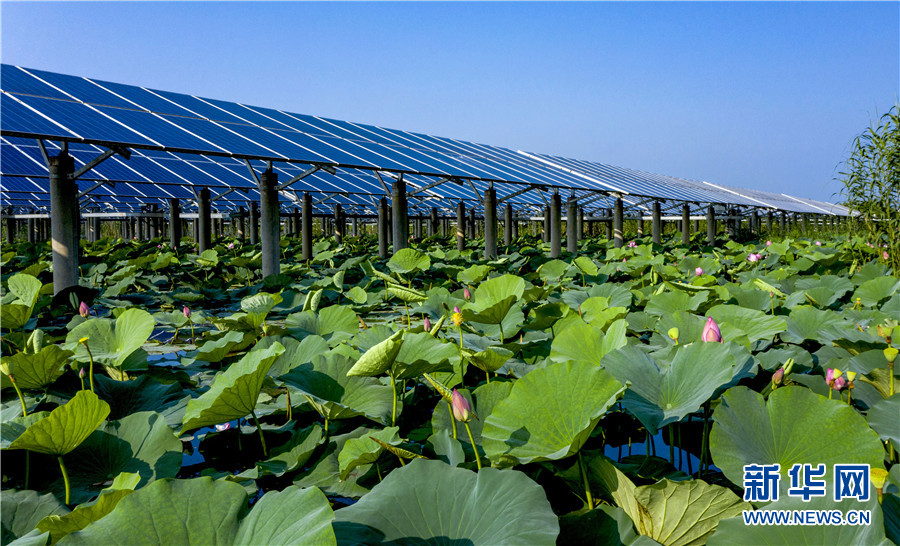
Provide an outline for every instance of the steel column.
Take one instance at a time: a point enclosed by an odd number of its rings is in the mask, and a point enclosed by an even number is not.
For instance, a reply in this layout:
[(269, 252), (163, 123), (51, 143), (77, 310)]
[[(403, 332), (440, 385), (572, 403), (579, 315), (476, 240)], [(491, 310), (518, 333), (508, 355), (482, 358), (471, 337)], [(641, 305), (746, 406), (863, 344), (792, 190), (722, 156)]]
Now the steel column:
[(550, 257), (555, 258), (559, 257), (561, 250), (561, 199), (558, 193), (552, 193), (550, 200)]
[(79, 241), (77, 226), (79, 219), (77, 194), (78, 190), (76, 182), (70, 177), (74, 171), (74, 161), (63, 148), (58, 156), (50, 157), (49, 176), (50, 186), (52, 254), (54, 294), (58, 294), (65, 289), (78, 285)]
[(652, 208), (652, 223), (651, 227), (652, 233), (652, 241), (656, 244), (661, 244), (662, 223), (661, 218), (661, 206), (659, 202), (654, 200)]
[(301, 201), (301, 217), (302, 260), (307, 261), (312, 259), (313, 214), (312, 197), (308, 192), (304, 192)]
[(690, 242), (690, 234), (691, 236), (690, 227), (690, 206), (686, 203), (682, 205), (682, 243), (687, 246)]
[(623, 202), (621, 198), (617, 198), (615, 202), (614, 208), (613, 229), (614, 245), (616, 248), (620, 248), (624, 246), (624, 236), (623, 232), (624, 222), (624, 217)]
[(567, 251), (571, 254), (576, 254), (578, 242), (577, 225), (578, 206), (576, 200), (571, 200), (567, 202), (567, 228), (566, 232), (567, 242)]
[(460, 200), (457, 205), (457, 226), (456, 231), (457, 249), (462, 252), (465, 248), (465, 233), (466, 211), (464, 201)]
[(277, 188), (278, 184), (278, 174), (268, 169), (259, 176), (260, 206), (260, 227), (262, 274), (263, 278), (280, 273), (280, 223), (279, 200)]
[(388, 224), (388, 207), (386, 198), (382, 197), (379, 201), (378, 206), (378, 223), (377, 227), (378, 231), (378, 240), (379, 256), (383, 258), (387, 257), (388, 239), (390, 230)]
[(709, 204), (707, 208), (707, 243), (711, 246), (715, 246), (715, 240), (717, 228), (716, 227), (715, 210), (713, 205)]
[(492, 186), (484, 191), (484, 232), (485, 254), (485, 258), (497, 258), (497, 234), (498, 230), (496, 204), (496, 192)]

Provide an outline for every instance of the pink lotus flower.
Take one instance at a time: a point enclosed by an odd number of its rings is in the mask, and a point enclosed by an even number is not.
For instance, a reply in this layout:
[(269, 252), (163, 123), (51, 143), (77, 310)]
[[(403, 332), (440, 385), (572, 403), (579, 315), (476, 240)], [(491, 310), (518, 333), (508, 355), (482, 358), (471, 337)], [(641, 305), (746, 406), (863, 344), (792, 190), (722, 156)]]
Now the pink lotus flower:
[(79, 306), (79, 314), (84, 318), (88, 318), (89, 314), (89, 308), (86, 303), (82, 301)]
[(761, 256), (758, 254), (750, 253), (747, 258), (749, 262), (753, 263), (758, 262)]
[(767, 240), (766, 242), (766, 246), (770, 246), (772, 245), (772, 241), (771, 240)]
[(215, 430), (219, 432), (222, 432), (231, 428), (231, 424), (229, 421), (228, 423), (220, 424), (216, 424), (215, 426)]
[(184, 306), (183, 309), (183, 313), (186, 318), (190, 318), (191, 316), (191, 311), (188, 306)]
[(822, 246), (822, 244), (819, 240), (815, 241), (815, 245), (818, 246)]
[(632, 248), (637, 246), (635, 242), (634, 241), (630, 241), (627, 246), (628, 248)]
[(707, 320), (701, 335), (701, 340), (705, 342), (723, 342), (721, 333), (717, 324), (711, 316)]
[(695, 274), (696, 276), (700, 276), (704, 274), (704, 270), (700, 267), (697, 267), (695, 270)]
[(468, 400), (459, 393), (457, 389), (453, 389), (452, 394), (452, 403), (451, 403), (453, 415), (456, 420), (462, 422), (467, 422), (471, 419), (470, 414), (472, 409)]
[(466, 300), (470, 300), (471, 298), (471, 294), (468, 288), (469, 287), (464, 287), (464, 291), (463, 293), (464, 297)]
[(626, 260), (628, 259), (624, 258), (622, 260), (623, 263), (625, 263), (628, 261)]
[(888, 261), (889, 255), (887, 251), (884, 251), (883, 254), (883, 259)]
[(226, 248), (231, 249), (235, 248), (234, 247), (234, 243), (230, 243), (226, 245)]
[(827, 384), (830, 386), (832, 386), (834, 382), (834, 369), (828, 368), (826, 371), (825, 379)]
[(454, 313), (460, 313), (460, 310), (458, 306), (454, 306)]
[(431, 329), (431, 323), (427, 315), (424, 319), (423, 323), (423, 327), (426, 331), (430, 331)]
[(833, 386), (834, 390), (840, 391), (846, 386), (847, 382), (846, 378), (842, 377), (839, 377), (834, 380), (834, 384)]

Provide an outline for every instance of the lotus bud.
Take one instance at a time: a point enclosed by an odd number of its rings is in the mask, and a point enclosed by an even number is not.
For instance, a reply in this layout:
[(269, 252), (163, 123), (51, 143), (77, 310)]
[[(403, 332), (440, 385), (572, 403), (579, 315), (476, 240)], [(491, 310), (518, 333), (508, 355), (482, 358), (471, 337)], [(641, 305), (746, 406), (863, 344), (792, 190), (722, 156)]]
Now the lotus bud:
[(815, 245), (818, 246), (822, 246), (822, 245), (821, 241), (817, 241), (819, 240), (815, 241)]
[(700, 267), (697, 267), (695, 270), (695, 274), (696, 276), (700, 276), (704, 274), (704, 270)]
[(772, 241), (771, 240), (767, 240), (766, 242), (766, 246), (770, 246), (772, 245)]
[(428, 317), (426, 315), (423, 322), (423, 326), (424, 330), (429, 331), (431, 330), (431, 323)]
[(468, 288), (469, 287), (465, 287), (463, 292), (465, 300), (470, 300), (471, 298), (471, 294)]
[(472, 408), (468, 400), (459, 393), (457, 389), (453, 389), (452, 394), (452, 410), (454, 418), (458, 421), (463, 422), (467, 422), (471, 420), (470, 413)]
[(898, 349), (892, 347), (888, 347), (890, 348), (884, 349), (883, 353), (888, 363), (892, 365), (895, 361), (898, 354)]
[(220, 424), (216, 424), (215, 427), (216, 431), (221, 432), (230, 429), (231, 425), (230, 421), (229, 423)]
[(825, 377), (826, 383), (830, 386), (828, 387), (833, 387), (834, 379), (834, 369), (828, 368), (826, 371)]
[(184, 306), (183, 309), (183, 313), (186, 318), (190, 318), (191, 316), (191, 311), (188, 306)]
[(625, 263), (628, 261), (626, 260), (628, 259), (624, 258), (622, 260), (623, 263)]
[(668, 336), (675, 341), (676, 345), (678, 344), (679, 333), (679, 329), (677, 327), (673, 327), (668, 330)]
[(887, 251), (884, 251), (883, 254), (883, 258), (884, 260), (888, 260), (889, 259), (889, 255)]
[(722, 338), (720, 330), (717, 324), (711, 316), (707, 320), (702, 333), (701, 340), (707, 342), (722, 342)]
[(81, 301), (80, 305), (79, 306), (79, 314), (84, 318), (88, 318), (89, 314), (89, 308), (86, 303), (87, 302)]
[(85, 370), (83, 367), (79, 369), (79, 378), (82, 379), (85, 377)]
[(785, 372), (784, 367), (781, 367), (773, 374), (772, 379), (773, 388), (774, 388), (781, 384), (784, 378)]

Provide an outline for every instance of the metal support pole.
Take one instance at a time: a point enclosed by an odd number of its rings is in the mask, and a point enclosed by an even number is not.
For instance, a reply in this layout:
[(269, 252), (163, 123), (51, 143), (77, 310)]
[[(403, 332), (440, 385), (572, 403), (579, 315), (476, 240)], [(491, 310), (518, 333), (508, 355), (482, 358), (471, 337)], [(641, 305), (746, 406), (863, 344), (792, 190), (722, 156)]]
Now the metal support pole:
[(457, 226), (456, 231), (457, 249), (462, 252), (465, 248), (465, 233), (466, 211), (464, 201), (460, 200), (457, 205)]
[(711, 246), (715, 246), (715, 240), (717, 228), (716, 227), (715, 210), (713, 204), (709, 204), (707, 208), (707, 243)]
[(198, 230), (198, 249), (201, 253), (211, 247), (211, 205), (209, 189), (204, 187), (198, 193), (198, 216), (197, 220)]
[(690, 242), (690, 206), (686, 203), (682, 205), (682, 243), (687, 246)]
[(561, 200), (558, 193), (552, 193), (550, 201), (550, 242), (551, 246), (550, 253), (550, 258), (558, 258), (561, 252)]
[(624, 217), (623, 202), (621, 198), (617, 198), (614, 207), (613, 230), (614, 244), (615, 248), (620, 248), (624, 246), (624, 236), (623, 232), (624, 222)]
[(801, 216), (801, 222), (802, 232), (804, 236), (809, 236), (810, 232), (809, 231), (809, 227), (808, 214), (804, 212)]
[(608, 241), (613, 238), (612, 233), (612, 220), (609, 219), (612, 217), (612, 209), (607, 208), (604, 212), (608, 219), (603, 222), (605, 229), (605, 239)]
[(544, 243), (550, 242), (551, 218), (550, 206), (546, 205), (544, 208), (544, 215), (543, 224), (542, 239)]
[(278, 184), (278, 174), (268, 169), (259, 176), (260, 206), (260, 229), (262, 272), (263, 278), (280, 273), (280, 222), (279, 201), (277, 188)]
[(353, 216), (352, 219), (352, 236), (354, 237), (358, 237), (359, 235), (359, 220), (358, 216)]
[(578, 207), (577, 211), (577, 215), (576, 234), (578, 241), (584, 240), (584, 207)]
[(342, 206), (340, 203), (336, 203), (334, 211), (334, 235), (336, 244), (341, 244), (343, 239), (344, 225)]
[(760, 231), (760, 218), (758, 210), (754, 209), (751, 215), (751, 222), (752, 224), (751, 229), (754, 235), (759, 235)]
[[(27, 232), (28, 242), (33, 243), (36, 241), (37, 236), (35, 228), (36, 228), (36, 223), (34, 218), (29, 218), (27, 221)], [(36, 213), (32, 209), (32, 214)]]
[(388, 207), (386, 198), (382, 197), (379, 201), (378, 206), (378, 240), (379, 256), (383, 258), (387, 257), (388, 239), (388, 235), (390, 231), (388, 224)]
[(413, 220), (414, 235), (415, 241), (421, 241), (422, 237), (423, 229), (423, 220), (421, 215), (416, 215)]
[(573, 200), (567, 201), (567, 230), (566, 234), (567, 240), (567, 252), (574, 255), (577, 251), (578, 240), (577, 229), (577, 219), (578, 211), (577, 201)]
[(74, 171), (74, 160), (63, 149), (58, 156), (50, 157), (49, 176), (50, 184), (52, 255), (54, 294), (60, 293), (64, 289), (78, 285), (79, 242), (77, 230), (78, 215), (77, 183), (70, 177)]
[(259, 243), (259, 225), (260, 213), (257, 202), (251, 201), (249, 208), (249, 236), (250, 244), (255, 245)]
[(246, 241), (246, 222), (247, 210), (245, 206), (240, 206), (238, 210), (237, 234), (236, 236), (239, 241), (244, 242)]
[(180, 215), (180, 201), (176, 198), (169, 198), (169, 228), (170, 244), (173, 249), (178, 248), (182, 235), (182, 227)]
[(661, 206), (659, 202), (654, 200), (652, 208), (652, 223), (651, 227), (652, 233), (652, 241), (656, 244), (661, 244), (662, 223), (661, 218)]
[(512, 239), (513, 241), (517, 240), (519, 236), (519, 224), (517, 220), (513, 214), (511, 219)]
[(301, 202), (301, 217), (302, 224), (301, 228), (302, 250), (302, 258), (305, 262), (312, 259), (313, 215), (312, 197), (308, 192), (304, 192)]
[(485, 258), (497, 258), (497, 235), (498, 229), (496, 203), (496, 193), (493, 187), (490, 187), (484, 191), (484, 232), (485, 254)]
[(508, 247), (512, 245), (513, 235), (513, 220), (512, 207), (510, 203), (506, 203), (504, 210), (504, 244)]
[(437, 207), (432, 207), (430, 214), (430, 221), (428, 224), (428, 236), (434, 236), (438, 234), (439, 226), (439, 220)]
[(392, 220), (393, 252), (395, 253), (408, 246), (408, 235), (409, 229), (407, 203), (406, 183), (401, 179), (399, 180), (394, 180), (392, 186), (392, 212), (393, 216)]

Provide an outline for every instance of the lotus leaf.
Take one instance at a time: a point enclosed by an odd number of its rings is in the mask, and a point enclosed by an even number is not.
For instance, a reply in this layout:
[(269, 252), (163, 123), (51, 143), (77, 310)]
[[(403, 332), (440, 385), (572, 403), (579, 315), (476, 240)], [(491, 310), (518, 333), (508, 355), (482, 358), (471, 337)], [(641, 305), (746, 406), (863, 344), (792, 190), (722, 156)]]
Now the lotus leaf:
[[(721, 331), (723, 339), (727, 341), (745, 334), (751, 343), (763, 339), (769, 339), (786, 330), (786, 323), (783, 318), (767, 315), (761, 311), (746, 308), (734, 305), (718, 305), (710, 309), (708, 313), (717, 323)], [(686, 342), (694, 340), (683, 340)]]
[(64, 350), (56, 345), (48, 345), (36, 353), (18, 353), (10, 357), (3, 358), (0, 368), (4, 374), (13, 376), (21, 389), (39, 389), (54, 382), (64, 371), (64, 366), (66, 359), (74, 353)]
[(292, 486), (280, 492), (269, 492), (246, 514), (248, 495), (240, 485), (227, 481), (215, 481), (207, 477), (188, 480), (159, 480), (123, 498), (108, 516), (64, 538), (61, 544), (114, 544), (118, 543), (141, 544), (293, 544), (300, 543), (335, 544), (331, 525), (333, 514), (326, 497), (317, 489), (302, 489)]
[[(66, 347), (75, 353), (74, 357), (78, 362), (89, 363), (92, 356), (96, 363), (124, 371), (140, 368), (136, 366), (127, 369), (123, 367), (128, 357), (146, 343), (153, 331), (155, 324), (153, 317), (144, 310), (134, 308), (124, 311), (116, 320), (95, 318), (87, 320), (70, 331), (66, 338)], [(90, 356), (79, 339), (88, 338), (87, 344), (90, 349)]]
[(215, 379), (211, 388), (199, 397), (188, 402), (182, 432), (229, 421), (244, 417), (253, 412), (264, 380), (270, 368), (284, 351), (284, 347), (277, 342), (266, 349), (249, 352)]
[(368, 494), (355, 504), (337, 512), (334, 526), (337, 537), (342, 543), (419, 542), (441, 542), (479, 544), (555, 544), (560, 527), (541, 487), (518, 471), (486, 468), (476, 473), (463, 469), (450, 467), (441, 461), (416, 460), (392, 472)]
[(9, 445), (8, 449), (23, 449), (58, 456), (64, 455), (70, 452), (83, 442), (106, 418), (110, 411), (110, 406), (88, 390), (81, 390), (65, 404), (56, 408), (45, 417), (31, 425)]
[(2, 512), (2, 542), (7, 545), (14, 540), (27, 534), (34, 529), (40, 520), (49, 515), (64, 515), (70, 511), (53, 495), (49, 494), (39, 495), (37, 491), (29, 490), (16, 491), (8, 489), (4, 489), (0, 498), (0, 512)]
[(721, 405), (714, 411), (710, 442), (710, 450), (714, 462), (731, 482), (737, 484), (743, 484), (743, 465), (780, 464), (783, 476), (795, 463), (826, 464), (828, 471), (828, 483), (833, 464), (870, 464), (872, 468), (883, 468), (884, 451), (877, 434), (869, 428), (864, 418), (846, 404), (836, 400), (829, 400), (802, 387), (790, 386), (773, 391), (766, 402), (761, 395), (743, 387), (734, 387), (723, 395)]
[(574, 361), (598, 365), (603, 357), (610, 352), (626, 345), (626, 332), (627, 322), (621, 319), (616, 321), (604, 332), (600, 329), (584, 323), (579, 320), (574, 321), (567, 327), (561, 329), (552, 342), (549, 359), (556, 362)]
[(482, 431), (482, 445), (487, 456), (495, 465), (506, 466), (534, 461), (561, 459), (576, 453), (584, 443), (599, 420), (611, 405), (615, 403), (625, 389), (612, 375), (593, 363), (568, 361), (552, 364), (529, 373), (515, 383), (508, 397), (497, 403), (492, 413), (485, 421)]
[(339, 453), (338, 458), (341, 480), (346, 480), (350, 472), (358, 466), (375, 462), (384, 450), (383, 446), (372, 438), (376, 438), (385, 444), (398, 445), (401, 441), (398, 435), (399, 427), (388, 427), (364, 437), (348, 439)]
[(404, 274), (416, 271), (427, 271), (431, 266), (431, 262), (429, 256), (415, 249), (409, 248), (404, 248), (394, 253), (387, 264), (390, 269), (395, 272)]

